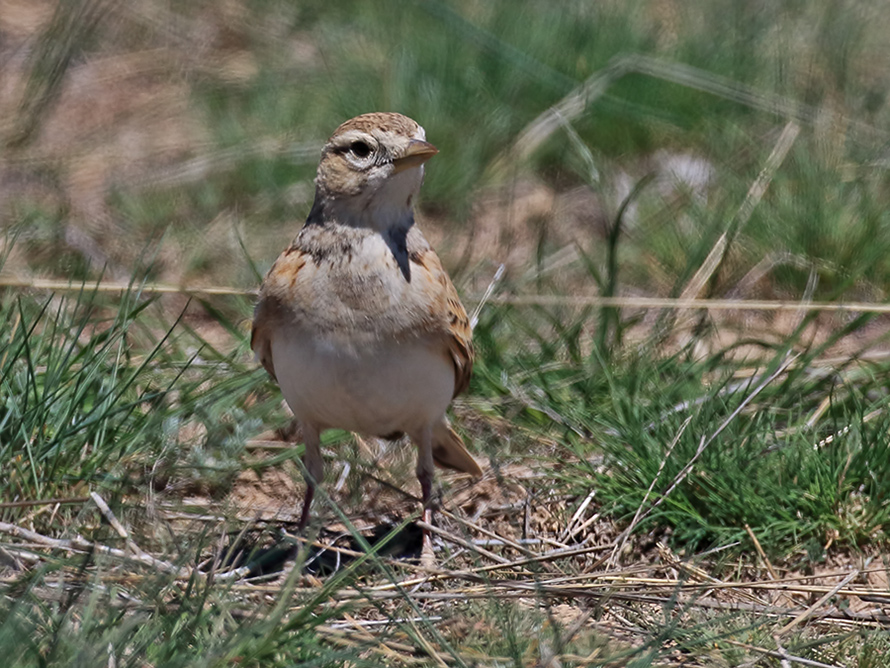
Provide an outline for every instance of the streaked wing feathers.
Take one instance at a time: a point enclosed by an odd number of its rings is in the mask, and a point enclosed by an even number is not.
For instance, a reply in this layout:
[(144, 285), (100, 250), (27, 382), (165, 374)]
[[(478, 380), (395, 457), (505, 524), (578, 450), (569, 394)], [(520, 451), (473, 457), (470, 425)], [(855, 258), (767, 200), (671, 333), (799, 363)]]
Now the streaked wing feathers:
[[(468, 388), (472, 371), (474, 356), (471, 330), (468, 317), (455, 288), (437, 255), (418, 232), (415, 237), (413, 229), (408, 238), (410, 261), (428, 274), (427, 284), (434, 286), (437, 293), (430, 296), (440, 316), (438, 320), (445, 331), (448, 349), (455, 371), (455, 387), (453, 396), (457, 396)], [(420, 248), (412, 248), (416, 244)]]
[(273, 362), (271, 347), (272, 334), (275, 328), (281, 326), (287, 319), (288, 286), (293, 287), (301, 270), (306, 266), (307, 258), (298, 248), (291, 246), (279, 256), (267, 275), (261, 288), (260, 297), (255, 310), (251, 336), (251, 347), (260, 363), (273, 378), (277, 380)]

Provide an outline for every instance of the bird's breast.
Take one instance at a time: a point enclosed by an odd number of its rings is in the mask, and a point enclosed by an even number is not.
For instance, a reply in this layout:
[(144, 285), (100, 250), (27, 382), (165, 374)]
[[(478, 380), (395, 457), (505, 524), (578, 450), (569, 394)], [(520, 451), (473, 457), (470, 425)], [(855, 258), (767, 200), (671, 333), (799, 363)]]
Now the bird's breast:
[(400, 342), (386, 341), (356, 345), (351, 341), (311, 336), (304, 332), (280, 330), (272, 337), (271, 350), (278, 381), (285, 399), (298, 419), (321, 428), (338, 428), (374, 436), (383, 436), (397, 432), (416, 433), (423, 426), (437, 422), (444, 414), (454, 391), (454, 373), (452, 365), (434, 341), (423, 338)]
[(380, 234), (349, 229), (347, 235), (340, 234), (337, 252), (317, 252), (316, 246), (329, 248), (330, 244), (321, 239), (307, 239), (295, 252), (301, 255), (298, 272), (289, 271), (288, 265), (298, 264), (296, 259), (281, 258), (267, 279), (266, 295), (279, 304), (286, 323), (311, 332), (319, 337), (336, 339), (349, 338), (367, 341), (414, 337), (417, 332), (435, 330), (442, 287), (423, 267), (405, 258), (410, 270), (403, 268), (392, 249), (390, 240)]

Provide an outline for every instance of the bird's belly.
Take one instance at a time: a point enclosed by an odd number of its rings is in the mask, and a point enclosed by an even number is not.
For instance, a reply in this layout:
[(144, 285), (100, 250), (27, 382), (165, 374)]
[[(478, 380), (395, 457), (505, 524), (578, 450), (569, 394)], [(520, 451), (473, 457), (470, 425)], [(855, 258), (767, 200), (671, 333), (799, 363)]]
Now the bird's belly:
[(388, 342), (365, 345), (357, 349), (327, 341), (318, 340), (296, 333), (285, 333), (272, 340), (272, 357), (277, 379), (285, 399), (298, 420), (311, 424), (320, 429), (338, 428), (373, 436), (384, 436), (398, 432), (413, 433), (440, 420), (451, 400), (454, 388), (454, 370), (449, 360), (427, 341), (417, 339), (405, 342)]

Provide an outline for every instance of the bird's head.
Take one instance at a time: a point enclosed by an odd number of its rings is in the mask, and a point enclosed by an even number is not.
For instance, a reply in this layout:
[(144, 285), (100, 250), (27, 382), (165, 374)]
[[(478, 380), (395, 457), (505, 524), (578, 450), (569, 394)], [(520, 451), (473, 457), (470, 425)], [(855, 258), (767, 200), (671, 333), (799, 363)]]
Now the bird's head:
[(324, 206), (325, 214), (345, 224), (371, 227), (381, 230), (404, 224), (410, 224), (414, 199), (419, 191), (423, 178), (424, 163), (439, 151), (426, 141), (424, 129), (412, 119), (397, 113), (369, 113), (354, 118), (342, 124), (324, 146), (316, 180), (317, 191), (316, 204)]

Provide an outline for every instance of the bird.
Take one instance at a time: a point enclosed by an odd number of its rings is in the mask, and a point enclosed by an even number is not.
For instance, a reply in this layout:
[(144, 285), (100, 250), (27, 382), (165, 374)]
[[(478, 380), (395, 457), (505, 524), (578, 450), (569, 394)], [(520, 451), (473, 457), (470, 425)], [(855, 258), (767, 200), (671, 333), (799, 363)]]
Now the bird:
[[(420, 483), (424, 522), (432, 522), (434, 470), (435, 465), (481, 477), (481, 469), (445, 416), (452, 399), (468, 388), (474, 359), (471, 325), (457, 292), (438, 256), (415, 224), (414, 205), (423, 180), (425, 163), (439, 152), (416, 121), (396, 112), (362, 114), (341, 124), (322, 148), (315, 184), (315, 198), (305, 223), (289, 247), (277, 258), (262, 283), (254, 315), (250, 346), (259, 362), (276, 381), (299, 426), (304, 444), (303, 464), (306, 490), (297, 530), (307, 527), (316, 486), (322, 482), (324, 464), (320, 448), (320, 433), (333, 428), (393, 440), (407, 434), (417, 449), (416, 475)], [(432, 550), (430, 535), (423, 531), (423, 559), (429, 560)]]

